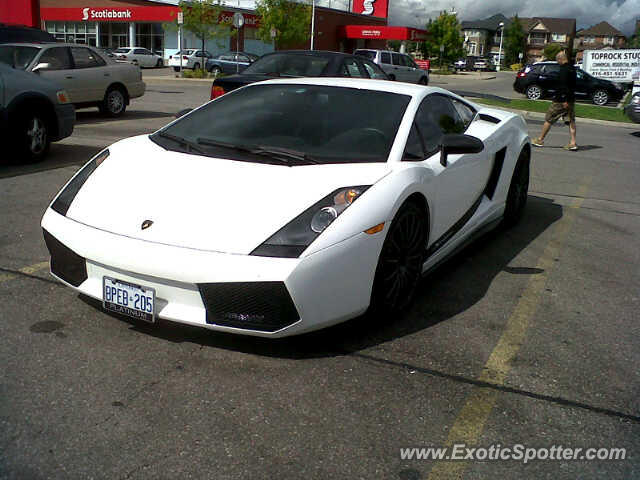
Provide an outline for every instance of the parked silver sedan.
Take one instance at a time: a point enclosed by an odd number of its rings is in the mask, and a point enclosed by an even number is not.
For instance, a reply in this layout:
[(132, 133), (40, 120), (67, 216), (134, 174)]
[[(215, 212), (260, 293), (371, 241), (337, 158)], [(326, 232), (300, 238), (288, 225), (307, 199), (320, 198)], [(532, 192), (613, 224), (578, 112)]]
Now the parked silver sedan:
[(68, 93), (70, 101), (77, 108), (96, 106), (105, 114), (114, 117), (122, 115), (131, 99), (142, 96), (146, 90), (140, 69), (134, 65), (117, 62), (91, 47), (69, 43), (41, 44), (15, 43), (0, 45), (0, 62), (8, 64), (14, 68), (29, 71), (56, 82)]

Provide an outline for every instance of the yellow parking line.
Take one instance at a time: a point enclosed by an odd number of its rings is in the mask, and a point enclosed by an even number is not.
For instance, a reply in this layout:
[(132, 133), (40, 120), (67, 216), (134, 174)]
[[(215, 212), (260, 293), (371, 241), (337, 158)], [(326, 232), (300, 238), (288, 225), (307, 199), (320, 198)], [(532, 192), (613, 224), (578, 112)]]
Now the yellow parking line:
[[(49, 261), (44, 261), (46, 262), (41, 262), (36, 264), (24, 267), (18, 270), (18, 272), (29, 275), (31, 275), (39, 271), (49, 267)], [(0, 274), (0, 283), (10, 280), (18, 276), (15, 274), (5, 273), (7, 274)]]
[[(536, 266), (542, 273), (531, 277), (527, 286), (506, 324), (506, 328), (486, 363), (478, 380), (503, 386), (511, 367), (513, 360), (525, 340), (527, 330), (538, 306), (548, 278), (557, 257), (575, 220), (576, 210), (581, 207), (592, 178), (586, 178), (575, 197), (556, 226), (552, 236)], [(479, 387), (470, 394), (452, 426), (446, 442), (447, 446), (463, 443), (468, 446), (475, 445), (483, 431), (488, 418), (498, 398), (498, 390)], [(467, 467), (467, 461), (436, 463), (429, 474), (428, 480), (453, 479), (461, 479)]]

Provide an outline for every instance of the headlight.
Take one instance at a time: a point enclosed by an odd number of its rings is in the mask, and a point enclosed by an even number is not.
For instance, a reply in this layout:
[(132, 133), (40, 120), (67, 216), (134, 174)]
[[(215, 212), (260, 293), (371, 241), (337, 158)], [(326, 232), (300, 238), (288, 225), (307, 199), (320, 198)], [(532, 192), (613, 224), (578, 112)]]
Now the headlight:
[(60, 192), (50, 207), (58, 213), (65, 216), (76, 195), (89, 177), (95, 170), (109, 155), (109, 150), (105, 149), (84, 165)]
[(278, 231), (253, 251), (250, 255), (272, 257), (297, 258), (323, 231), (363, 193), (370, 187), (368, 186), (343, 187), (331, 193), (305, 211)]
[(640, 95), (634, 95), (636, 96), (632, 97), (631, 103), (636, 104), (640, 104)]

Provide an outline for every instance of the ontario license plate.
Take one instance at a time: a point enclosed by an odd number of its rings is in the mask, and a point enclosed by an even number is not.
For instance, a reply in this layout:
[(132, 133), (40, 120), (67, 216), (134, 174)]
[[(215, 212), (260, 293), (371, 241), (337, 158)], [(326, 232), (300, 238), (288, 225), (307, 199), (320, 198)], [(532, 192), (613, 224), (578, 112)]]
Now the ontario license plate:
[(141, 320), (152, 323), (155, 321), (154, 309), (155, 295), (155, 289), (133, 284), (109, 277), (104, 276), (103, 279), (103, 306), (106, 310), (126, 315)]

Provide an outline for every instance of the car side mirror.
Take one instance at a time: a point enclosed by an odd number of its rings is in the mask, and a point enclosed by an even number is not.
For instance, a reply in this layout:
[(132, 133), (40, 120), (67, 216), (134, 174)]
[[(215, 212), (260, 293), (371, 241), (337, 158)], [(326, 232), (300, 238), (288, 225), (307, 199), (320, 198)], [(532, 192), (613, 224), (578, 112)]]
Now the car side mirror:
[(176, 119), (181, 117), (189, 113), (194, 109), (190, 108), (186, 108), (188, 109), (184, 109), (177, 112), (174, 116)]
[(51, 64), (49, 63), (40, 63), (36, 65), (32, 70), (33, 73), (38, 73), (41, 71), (47, 70), (51, 68)]
[(442, 166), (447, 167), (447, 157), (451, 154), (466, 154), (479, 153), (484, 150), (484, 145), (482, 141), (475, 137), (464, 134), (444, 134), (441, 145), (441, 157), (440, 162)]

